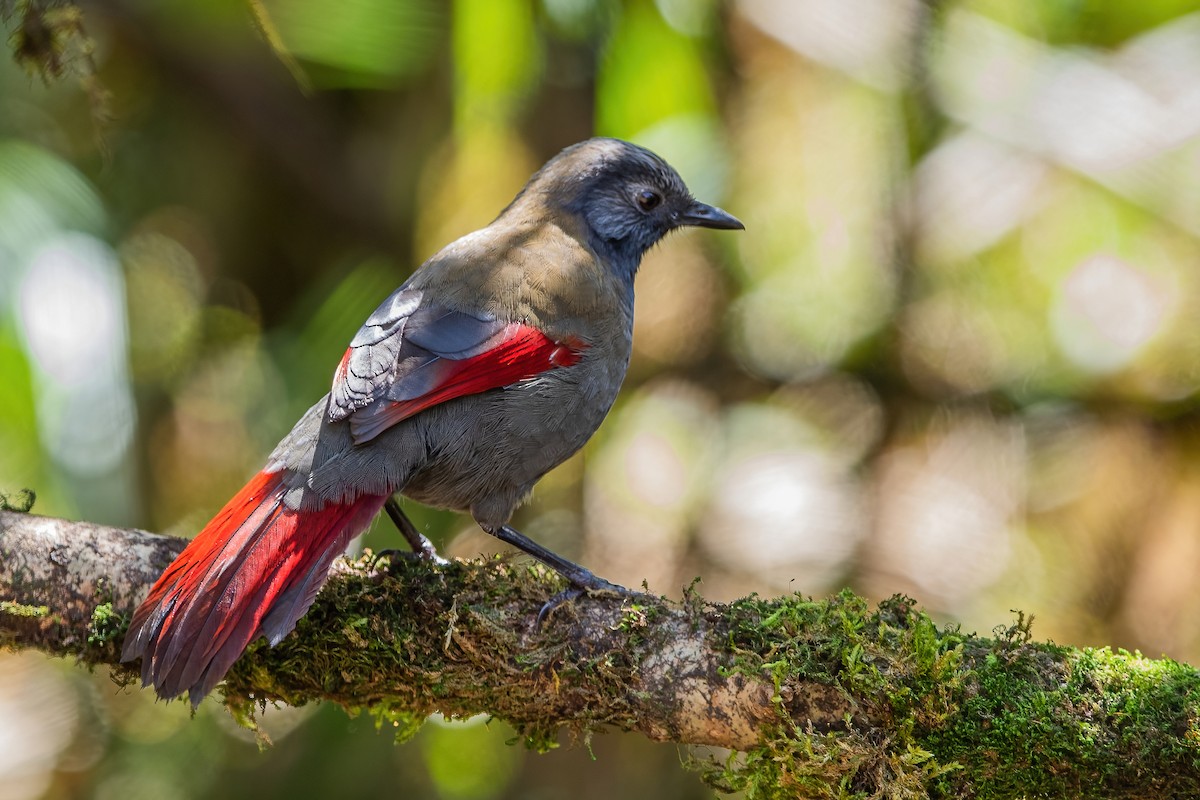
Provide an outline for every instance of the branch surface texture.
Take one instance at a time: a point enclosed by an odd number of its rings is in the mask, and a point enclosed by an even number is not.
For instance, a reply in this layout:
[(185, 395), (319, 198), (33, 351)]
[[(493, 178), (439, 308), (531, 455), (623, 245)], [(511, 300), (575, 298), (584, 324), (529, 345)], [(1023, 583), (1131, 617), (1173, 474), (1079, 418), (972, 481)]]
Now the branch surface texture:
[[(554, 576), (504, 560), (456, 562), (444, 567), (403, 558), (374, 570), (367, 559), (340, 566), (296, 631), (273, 649), (259, 642), (235, 665), (222, 689), (236, 717), (250, 722), (259, 703), (327, 701), (395, 723), (401, 734), (414, 732), (428, 714), (489, 714), (512, 723), (531, 746), (549, 746), (563, 727), (582, 733), (607, 726), (681, 743), (715, 745), (735, 751), (726, 762), (701, 766), (712, 785), (765, 798), (868, 797), (1200, 797), (1200, 673), (1188, 665), (1105, 649), (1077, 649), (1032, 641), (1024, 619), (985, 638), (938, 626), (903, 597), (874, 606), (848, 592), (818, 602), (798, 595), (769, 600), (752, 597), (726, 605), (707, 604), (691, 591), (680, 604), (648, 595), (634, 599), (595, 595), (562, 604), (539, 626), (537, 611), (563, 584)], [(153, 581), (184, 544), (176, 538), (13, 512), (0, 512), (0, 642), (111, 667), (116, 680), (134, 680), (135, 671), (115, 663), (128, 618)]]

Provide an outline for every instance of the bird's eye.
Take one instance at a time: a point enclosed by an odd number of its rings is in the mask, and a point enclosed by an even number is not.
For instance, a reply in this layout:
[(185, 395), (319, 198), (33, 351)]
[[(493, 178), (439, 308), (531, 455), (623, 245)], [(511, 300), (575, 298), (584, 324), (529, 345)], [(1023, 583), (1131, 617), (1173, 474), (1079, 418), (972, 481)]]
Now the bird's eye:
[(651, 190), (643, 190), (637, 194), (637, 202), (639, 206), (643, 211), (648, 212), (654, 209), (661, 203), (662, 199), (661, 195)]

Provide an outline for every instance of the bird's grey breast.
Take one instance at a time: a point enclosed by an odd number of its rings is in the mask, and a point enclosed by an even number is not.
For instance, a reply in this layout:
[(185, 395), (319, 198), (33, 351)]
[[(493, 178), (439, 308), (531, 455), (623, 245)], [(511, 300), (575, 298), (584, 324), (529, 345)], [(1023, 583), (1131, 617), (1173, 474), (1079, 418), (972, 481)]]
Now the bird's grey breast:
[[(515, 504), (540, 477), (578, 451), (599, 426), (615, 400), (628, 367), (632, 344), (632, 288), (612, 274), (584, 243), (557, 225), (517, 227), (496, 238), (478, 237), (462, 250), (484, 251), (504, 263), (476, 262), (473, 278), (496, 316), (530, 324), (579, 355), (573, 363), (556, 367), (506, 387), (431, 408), (417, 419), (431, 443), (429, 462), (408, 481), (403, 493), (423, 502), (454, 508), (470, 508), (482, 498), (494, 496), (499, 505)], [(461, 269), (450, 263), (443, 269)]]

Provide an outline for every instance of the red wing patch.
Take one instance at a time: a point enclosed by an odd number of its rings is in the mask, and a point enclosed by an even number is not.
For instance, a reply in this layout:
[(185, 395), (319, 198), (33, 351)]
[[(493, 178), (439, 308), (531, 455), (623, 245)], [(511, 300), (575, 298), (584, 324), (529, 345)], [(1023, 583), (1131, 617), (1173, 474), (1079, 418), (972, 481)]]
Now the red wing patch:
[(443, 359), (437, 385), (421, 396), (401, 401), (382, 401), (358, 411), (350, 417), (351, 427), (356, 445), (368, 441), (389, 427), (428, 408), (458, 397), (480, 393), (510, 385), (554, 368), (577, 364), (588, 344), (575, 339), (565, 342), (556, 342), (535, 328), (512, 322), (497, 336), (495, 346), (477, 355), (461, 360)]

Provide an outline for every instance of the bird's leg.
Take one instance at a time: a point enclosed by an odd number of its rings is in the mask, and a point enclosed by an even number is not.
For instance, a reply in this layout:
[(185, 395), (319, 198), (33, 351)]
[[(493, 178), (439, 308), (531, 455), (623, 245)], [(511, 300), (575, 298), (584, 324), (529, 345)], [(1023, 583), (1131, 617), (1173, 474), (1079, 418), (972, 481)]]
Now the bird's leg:
[[(391, 495), (385, 502), (384, 507), (388, 515), (411, 547), (413, 554), (439, 565), (444, 565), (449, 562), (440, 556), (429, 539), (419, 532), (414, 524), (402, 510), (395, 496)], [(397, 551), (381, 551), (377, 557), (391, 554)]]
[(613, 594), (623, 597), (633, 596), (638, 593), (599, 577), (585, 568), (543, 547), (508, 525), (503, 525), (493, 528), (484, 528), (487, 532), (501, 540), (519, 549), (557, 571), (570, 583), (571, 587), (550, 598), (538, 613), (539, 623), (560, 604), (574, 599), (584, 592), (597, 592)]

